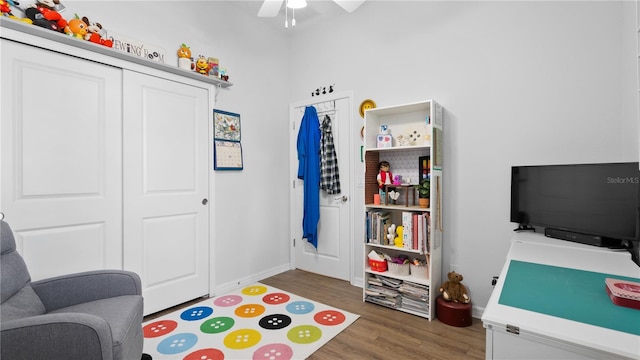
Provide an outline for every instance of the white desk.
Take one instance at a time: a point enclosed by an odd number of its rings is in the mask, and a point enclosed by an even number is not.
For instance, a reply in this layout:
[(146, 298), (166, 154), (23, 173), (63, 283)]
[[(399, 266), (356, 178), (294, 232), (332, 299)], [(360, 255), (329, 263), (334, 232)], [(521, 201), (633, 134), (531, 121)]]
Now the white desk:
[(629, 333), (592, 325), (500, 304), (499, 301), (511, 260), (518, 260), (526, 262), (636, 278), (640, 278), (640, 268), (631, 259), (630, 254), (626, 251), (611, 250), (549, 238), (537, 233), (519, 233), (514, 236), (505, 264), (482, 317), (483, 324), (486, 329), (486, 359), (640, 359), (640, 336)]

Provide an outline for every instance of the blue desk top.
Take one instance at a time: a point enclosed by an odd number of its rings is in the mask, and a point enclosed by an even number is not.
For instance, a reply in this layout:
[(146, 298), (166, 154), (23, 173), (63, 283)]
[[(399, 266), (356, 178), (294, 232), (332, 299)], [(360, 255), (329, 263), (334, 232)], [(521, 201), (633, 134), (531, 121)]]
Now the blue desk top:
[(640, 282), (640, 279), (540, 264), (511, 260), (499, 300), (500, 304), (597, 326), (632, 334), (640, 335), (640, 310), (619, 306), (612, 303), (605, 289), (605, 278), (614, 278)]

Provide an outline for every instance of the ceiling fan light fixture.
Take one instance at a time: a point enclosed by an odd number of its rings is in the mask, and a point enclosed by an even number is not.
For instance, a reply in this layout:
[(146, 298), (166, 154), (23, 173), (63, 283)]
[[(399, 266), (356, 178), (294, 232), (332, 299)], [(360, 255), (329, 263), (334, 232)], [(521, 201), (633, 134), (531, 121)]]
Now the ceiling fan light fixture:
[(298, 9), (303, 8), (307, 6), (307, 2), (304, 0), (287, 0), (287, 7), (293, 9)]

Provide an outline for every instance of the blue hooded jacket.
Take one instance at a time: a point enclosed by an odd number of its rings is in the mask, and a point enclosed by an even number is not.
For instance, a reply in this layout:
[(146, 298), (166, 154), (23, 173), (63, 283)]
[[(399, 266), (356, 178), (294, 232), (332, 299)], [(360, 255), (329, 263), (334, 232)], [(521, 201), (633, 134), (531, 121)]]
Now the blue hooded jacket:
[(298, 162), (299, 160), (298, 174), (298, 178), (304, 181), (303, 237), (317, 249), (317, 227), (320, 216), (319, 198), (320, 178), (320, 141), (321, 135), (318, 117), (315, 107), (311, 106), (307, 106), (301, 122), (297, 140)]

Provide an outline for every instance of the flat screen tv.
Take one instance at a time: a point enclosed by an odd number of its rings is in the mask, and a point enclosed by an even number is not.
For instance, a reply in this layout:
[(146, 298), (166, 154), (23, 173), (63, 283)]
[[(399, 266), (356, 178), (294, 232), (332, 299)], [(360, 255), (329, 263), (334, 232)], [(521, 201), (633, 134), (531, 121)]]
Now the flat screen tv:
[(510, 217), (511, 221), (519, 224), (518, 230), (534, 229), (534, 227), (545, 228), (545, 235), (558, 238), (600, 246), (617, 247), (628, 247), (631, 241), (636, 243), (631, 246), (637, 247), (640, 233), (639, 206), (640, 171), (638, 162), (623, 163), (573, 164), (565, 165), (513, 166), (511, 184), (511, 206)]

